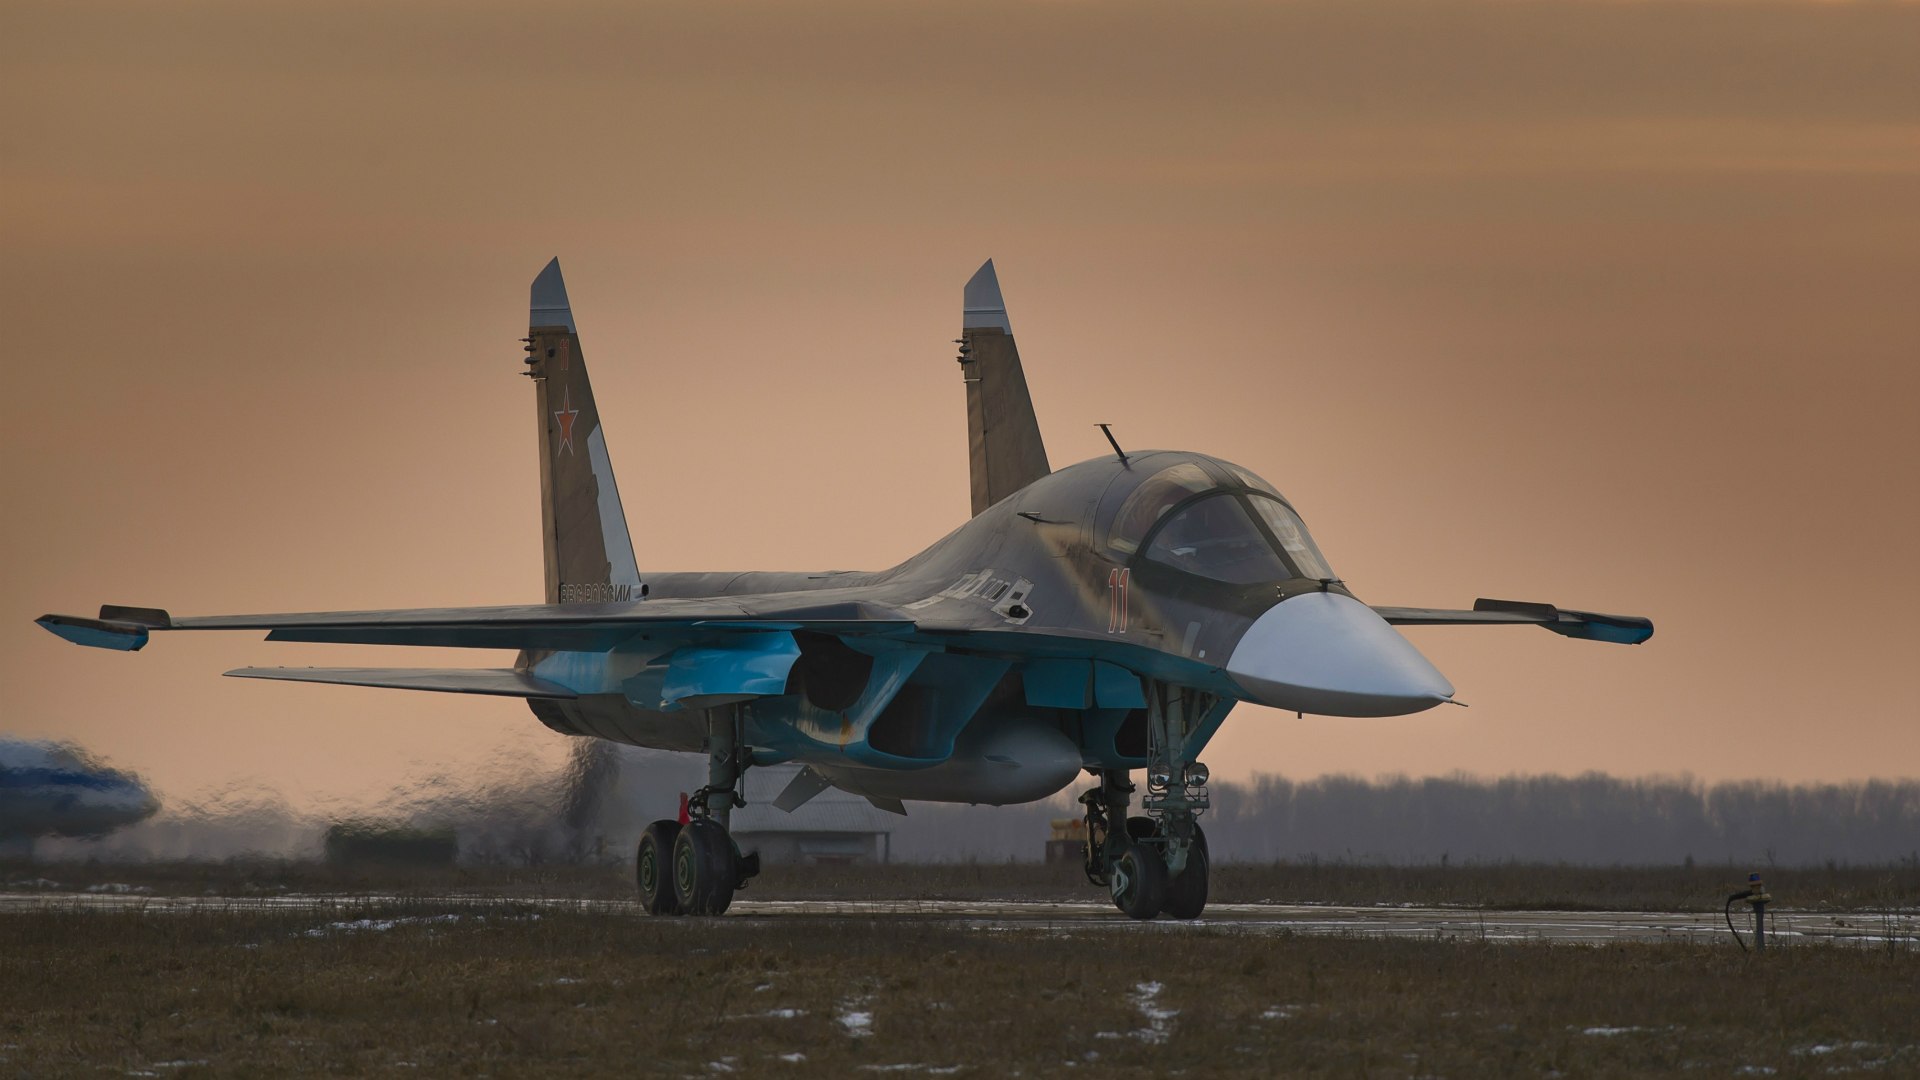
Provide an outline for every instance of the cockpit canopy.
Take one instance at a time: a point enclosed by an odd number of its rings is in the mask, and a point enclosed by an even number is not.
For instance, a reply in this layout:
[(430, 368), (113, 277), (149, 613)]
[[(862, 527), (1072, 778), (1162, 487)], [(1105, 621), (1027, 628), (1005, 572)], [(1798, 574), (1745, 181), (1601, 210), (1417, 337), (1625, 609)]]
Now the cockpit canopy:
[(1105, 543), (1110, 550), (1214, 581), (1240, 585), (1297, 578), (1331, 580), (1334, 576), (1297, 514), (1284, 502), (1272, 486), (1250, 472), (1227, 463), (1188, 460), (1168, 467), (1148, 477), (1126, 498), (1108, 526)]

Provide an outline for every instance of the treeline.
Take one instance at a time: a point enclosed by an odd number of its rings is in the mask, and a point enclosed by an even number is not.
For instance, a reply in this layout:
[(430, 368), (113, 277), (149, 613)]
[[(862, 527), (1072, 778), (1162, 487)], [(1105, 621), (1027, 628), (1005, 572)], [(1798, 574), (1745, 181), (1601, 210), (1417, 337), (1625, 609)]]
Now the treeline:
[[(1920, 862), (1920, 780), (1794, 785), (1757, 781), (1706, 783), (1688, 777), (1627, 779), (1593, 773), (1577, 776), (1320, 778), (1301, 780), (1272, 776), (1212, 785), (1213, 809), (1202, 819), (1215, 860), (1416, 864), (1534, 862), (1611, 866), (1733, 863), (1745, 868)], [(677, 813), (679, 793), (699, 784), (705, 764), (696, 756), (586, 744), (564, 772), (474, 783), (455, 777), (435, 777), (352, 814), (299, 812), (272, 790), (245, 785), (171, 805), (155, 818), (97, 840), (44, 840), (38, 854), (51, 859), (221, 859), (249, 853), (314, 859), (327, 827), (346, 818), (456, 830), (463, 861), (514, 864), (626, 860), (647, 820)], [(1054, 819), (1080, 817), (1075, 797), (1091, 783), (1077, 783), (1049, 801), (1003, 808), (908, 803), (908, 816), (874, 815), (892, 827), (892, 858), (903, 862), (1039, 861)]]
[[(1626, 779), (1591, 773), (1574, 777), (1526, 776), (1486, 779), (1461, 775), (1433, 778), (1327, 776), (1306, 781), (1263, 775), (1250, 782), (1213, 784), (1213, 810), (1202, 819), (1216, 860), (1261, 862), (1316, 860), (1403, 863), (1524, 861), (1600, 865), (1705, 862), (1795, 866), (1920, 860), (1920, 780), (1797, 785), (1757, 781), (1706, 783), (1688, 777)], [(897, 859), (1039, 859), (1051, 818), (1077, 816), (1080, 808), (1063, 797), (1033, 806), (995, 809), (914, 805), (893, 836)]]
[(1688, 778), (1623, 779), (1591, 772), (1580, 776), (1389, 778), (1373, 781), (1337, 775), (1303, 782), (1264, 776), (1247, 785), (1222, 785), (1208, 832), (1225, 856), (1248, 861), (1311, 857), (1429, 862), (1443, 859), (1553, 861), (1594, 864), (1677, 863), (1690, 859), (1806, 865), (1834, 862), (1880, 862), (1914, 857), (1920, 848), (1920, 781), (1792, 785), (1753, 781), (1707, 784)]

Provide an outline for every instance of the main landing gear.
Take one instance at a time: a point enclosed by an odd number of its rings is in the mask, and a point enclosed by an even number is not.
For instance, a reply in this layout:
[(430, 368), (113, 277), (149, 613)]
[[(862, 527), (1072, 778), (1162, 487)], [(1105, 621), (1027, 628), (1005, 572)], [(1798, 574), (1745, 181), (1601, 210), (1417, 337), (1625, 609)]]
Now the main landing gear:
[(1147, 920), (1162, 914), (1185, 920), (1199, 917), (1207, 903), (1210, 862), (1206, 838), (1196, 819), (1210, 807), (1207, 766), (1186, 757), (1187, 736), (1213, 703), (1198, 693), (1153, 682), (1149, 685), (1147, 794), (1140, 804), (1146, 815), (1128, 817), (1128, 805), (1135, 788), (1124, 769), (1089, 769), (1101, 784), (1081, 796), (1087, 828), (1085, 871), (1091, 883), (1107, 887), (1115, 906), (1133, 918)]
[(733, 895), (761, 870), (757, 853), (742, 854), (728, 830), (731, 808), (746, 805), (737, 791), (745, 757), (740, 744), (738, 711), (729, 707), (709, 721), (709, 781), (688, 799), (688, 823), (662, 819), (651, 823), (643, 833), (636, 854), (636, 881), (643, 906), (654, 915), (721, 915), (728, 909)]

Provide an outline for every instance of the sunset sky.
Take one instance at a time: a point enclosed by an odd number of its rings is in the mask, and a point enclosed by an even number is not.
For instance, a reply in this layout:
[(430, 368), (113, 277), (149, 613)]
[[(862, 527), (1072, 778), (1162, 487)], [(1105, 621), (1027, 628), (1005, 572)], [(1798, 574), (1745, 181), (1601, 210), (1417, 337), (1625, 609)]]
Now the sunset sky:
[(1920, 774), (1920, 4), (1311, 1), (1269, 4), (844, 4), (25, 2), (9, 4), (0, 101), (0, 299), (16, 339), (0, 411), (0, 733), (75, 739), (183, 799), (254, 784), (306, 805), (352, 804), (428, 778), (547, 767), (568, 747), (514, 701), (220, 679), (243, 665), (493, 665), (497, 654), (266, 644), (253, 634), (164, 636), (132, 657), (70, 647), (31, 624), (43, 612), (90, 613), (101, 601), (163, 606), (180, 615), (537, 601), (542, 584), (533, 390), (519, 374), (528, 282), (551, 255), (564, 264), (643, 570), (880, 568), (907, 558), (968, 513), (965, 410), (953, 353), (963, 281), (994, 257), (1055, 466), (1102, 454), (1101, 421), (1128, 446), (1199, 449), (1254, 468), (1296, 502), (1339, 574), (1369, 603), (1461, 607), (1484, 595), (1651, 616), (1659, 632), (1638, 649), (1574, 642), (1524, 627), (1408, 630), (1471, 706), (1388, 720), (1300, 719), (1243, 705), (1206, 756), (1216, 774), (1581, 772), (1831, 780)]

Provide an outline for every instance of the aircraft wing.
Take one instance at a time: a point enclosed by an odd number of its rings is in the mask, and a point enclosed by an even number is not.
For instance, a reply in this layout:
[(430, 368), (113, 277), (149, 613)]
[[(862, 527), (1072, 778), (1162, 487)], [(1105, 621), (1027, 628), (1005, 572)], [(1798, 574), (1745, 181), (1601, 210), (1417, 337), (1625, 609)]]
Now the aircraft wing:
[(890, 607), (860, 600), (825, 601), (815, 592), (712, 599), (661, 599), (617, 604), (560, 604), (216, 616), (175, 618), (163, 609), (103, 605), (97, 618), (50, 614), (36, 620), (45, 629), (77, 644), (127, 651), (142, 649), (153, 632), (204, 630), (266, 630), (268, 640), (304, 642), (544, 650), (605, 651), (637, 635), (653, 632), (680, 638), (722, 637), (735, 632), (809, 629), (839, 634), (892, 635), (913, 631), (914, 621)]
[(1549, 604), (1479, 598), (1471, 610), (1374, 606), (1373, 610), (1391, 625), (1413, 625), (1529, 624), (1539, 626), (1567, 637), (1627, 644), (1640, 644), (1651, 638), (1654, 627), (1649, 618), (1560, 609)]
[(228, 676), (244, 678), (517, 697), (572, 698), (578, 696), (572, 689), (519, 670), (507, 669), (400, 669), (289, 667), (248, 667), (225, 672)]

